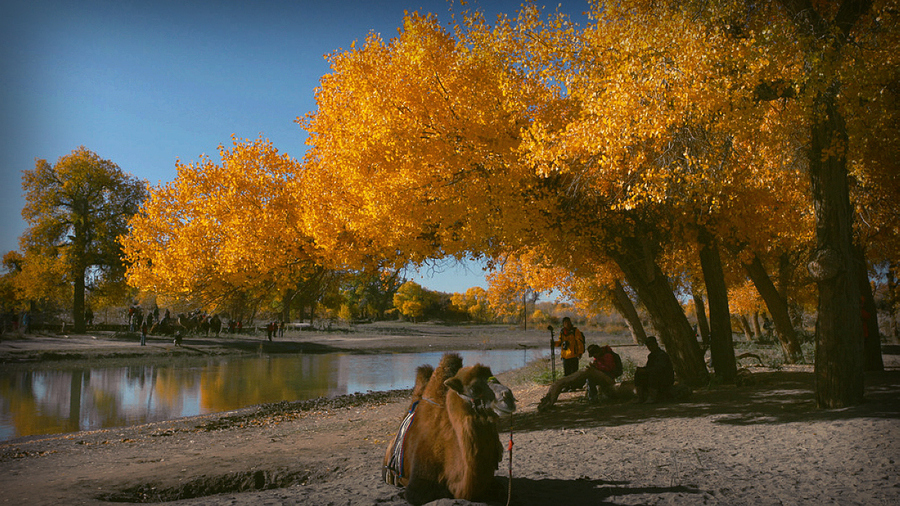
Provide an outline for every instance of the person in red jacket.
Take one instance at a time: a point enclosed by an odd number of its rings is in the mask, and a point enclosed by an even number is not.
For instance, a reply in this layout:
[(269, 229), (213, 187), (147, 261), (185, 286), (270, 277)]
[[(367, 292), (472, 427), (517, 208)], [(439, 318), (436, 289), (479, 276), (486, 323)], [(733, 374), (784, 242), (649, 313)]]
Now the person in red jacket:
[(588, 377), (588, 397), (590, 402), (597, 402), (599, 399), (597, 395), (597, 386), (600, 386), (609, 397), (613, 397), (614, 393), (613, 388), (617, 379), (622, 373), (621, 366), (621, 362), (617, 362), (615, 353), (609, 345), (605, 345), (601, 347), (594, 345), (590, 345), (589, 350), (594, 347), (600, 348), (594, 352), (599, 356), (592, 361), (591, 365), (597, 369), (606, 377), (610, 379), (608, 383), (604, 377), (599, 381)]
[(614, 397), (615, 382), (614, 378), (615, 362), (611, 354), (604, 352), (604, 348), (611, 350), (608, 346), (602, 348), (595, 344), (588, 346), (588, 353), (592, 360), (590, 364), (583, 369), (558, 380), (551, 385), (547, 394), (543, 397), (538, 406), (538, 411), (545, 411), (553, 405), (564, 388), (573, 386), (577, 388), (583, 385), (586, 380), (595, 385), (599, 385), (609, 397)]

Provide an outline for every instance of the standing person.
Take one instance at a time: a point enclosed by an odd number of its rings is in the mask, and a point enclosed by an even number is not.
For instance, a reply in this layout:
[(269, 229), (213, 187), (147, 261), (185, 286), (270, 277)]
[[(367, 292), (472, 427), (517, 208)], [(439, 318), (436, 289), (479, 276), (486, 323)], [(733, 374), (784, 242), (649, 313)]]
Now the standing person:
[(133, 303), (129, 308), (128, 316), (129, 332), (135, 332), (135, 322), (136, 322), (135, 318), (136, 308)]
[(562, 349), (560, 356), (563, 362), (564, 376), (568, 376), (578, 371), (580, 359), (584, 353), (585, 349), (585, 340), (583, 335), (577, 327), (574, 327), (569, 316), (562, 319), (562, 327), (559, 338), (554, 344)]
[(650, 352), (645, 366), (636, 368), (634, 379), (638, 397), (637, 401), (644, 403), (655, 403), (671, 395), (674, 382), (674, 370), (670, 357), (660, 347), (655, 336), (648, 336), (645, 343)]
[(146, 339), (148, 331), (148, 324), (146, 321), (142, 323), (141, 328), (141, 338), (140, 345), (145, 347), (146, 343)]
[(593, 359), (590, 364), (583, 369), (558, 380), (551, 385), (548, 392), (541, 400), (538, 406), (538, 411), (544, 411), (550, 408), (556, 401), (559, 395), (564, 389), (577, 388), (584, 384), (586, 380), (601, 387), (610, 398), (615, 397), (615, 381), (610, 374), (615, 367), (611, 355), (605, 353), (600, 346), (593, 344), (587, 348), (589, 356)]

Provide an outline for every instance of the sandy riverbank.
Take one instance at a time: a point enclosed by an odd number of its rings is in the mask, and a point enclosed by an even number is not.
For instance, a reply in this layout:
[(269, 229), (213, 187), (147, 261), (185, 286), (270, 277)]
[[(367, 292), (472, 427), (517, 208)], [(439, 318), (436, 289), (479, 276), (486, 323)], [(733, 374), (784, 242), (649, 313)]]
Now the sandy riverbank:
[[(564, 394), (553, 411), (538, 414), (535, 407), (546, 388), (532, 382), (530, 371), (512, 371), (500, 376), (518, 397), (520, 409), (512, 419), (513, 505), (594, 504), (896, 504), (900, 499), (900, 371), (896, 355), (885, 355), (890, 371), (866, 376), (868, 403), (854, 408), (825, 411), (814, 409), (812, 368), (803, 366), (779, 370), (755, 369), (753, 386), (700, 389), (685, 403), (653, 405), (614, 404), (586, 405), (578, 394)], [(0, 445), (0, 502), (14, 504), (95, 504), (110, 501), (168, 501), (172, 504), (404, 504), (402, 490), (381, 482), (380, 465), (385, 446), (397, 428), (407, 403), (404, 394), (379, 393), (326, 400), (279, 404), (133, 427), (15, 440)], [(128, 360), (134, 343), (83, 336), (30, 338), (0, 342), (0, 359), (14, 356), (19, 363), (48, 352), (67, 355), (67, 360)], [(310, 336), (310, 345), (362, 350), (377, 343), (377, 350), (472, 345), (475, 338), (443, 335), (444, 329), (434, 328), (436, 335), (350, 336)], [(186, 353), (234, 353), (234, 347), (188, 341)], [(158, 352), (162, 358), (178, 353), (161, 340), (139, 351), (148, 357)], [(498, 481), (505, 490), (508, 473), (508, 454), (497, 471)], [(503, 338), (504, 346), (527, 345), (528, 335)], [(545, 333), (534, 332), (535, 347), (546, 341)], [(509, 439), (510, 420), (504, 419), (503, 440)], [(494, 343), (479, 345), (501, 347), (499, 336)], [(304, 337), (289, 346), (302, 346)], [(638, 354), (639, 348), (622, 347)]]

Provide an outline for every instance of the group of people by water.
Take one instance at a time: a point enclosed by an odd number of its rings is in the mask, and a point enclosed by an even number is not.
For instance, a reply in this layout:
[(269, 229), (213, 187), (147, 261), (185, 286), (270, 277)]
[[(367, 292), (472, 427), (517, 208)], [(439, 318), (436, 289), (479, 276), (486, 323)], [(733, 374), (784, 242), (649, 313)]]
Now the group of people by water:
[[(623, 373), (621, 360), (609, 345), (601, 346), (593, 343), (585, 348), (585, 339), (583, 333), (572, 325), (570, 318), (566, 317), (563, 321), (559, 339), (553, 342), (553, 346), (560, 346), (564, 377), (553, 382), (539, 404), (538, 411), (544, 411), (552, 407), (562, 392), (581, 389), (586, 383), (588, 400), (592, 403), (599, 402), (598, 388), (608, 399), (616, 399), (624, 395), (616, 389), (616, 379)], [(670, 357), (659, 345), (657, 340), (653, 335), (646, 339), (645, 344), (649, 351), (646, 364), (635, 369), (633, 389), (637, 396), (636, 402), (647, 403), (655, 403), (671, 397), (675, 379), (674, 370)], [(579, 370), (579, 361), (586, 350), (591, 360), (587, 366)]]
[(274, 337), (284, 338), (285, 328), (285, 321), (271, 321), (266, 325), (267, 335), (268, 340), (272, 341)]
[[(141, 332), (141, 346), (146, 345), (146, 337), (150, 334), (176, 334), (176, 345), (180, 344), (182, 334), (187, 332), (198, 331), (208, 334), (212, 331), (218, 337), (221, 331), (232, 334), (242, 333), (244, 329), (242, 320), (225, 318), (218, 314), (213, 314), (197, 311), (184, 315), (173, 316), (167, 308), (161, 318), (158, 307), (154, 306), (145, 316), (143, 309), (138, 304), (134, 304), (128, 308), (127, 320), (129, 332)], [(283, 338), (287, 322), (274, 320), (265, 325), (268, 340), (271, 341), (277, 337)]]

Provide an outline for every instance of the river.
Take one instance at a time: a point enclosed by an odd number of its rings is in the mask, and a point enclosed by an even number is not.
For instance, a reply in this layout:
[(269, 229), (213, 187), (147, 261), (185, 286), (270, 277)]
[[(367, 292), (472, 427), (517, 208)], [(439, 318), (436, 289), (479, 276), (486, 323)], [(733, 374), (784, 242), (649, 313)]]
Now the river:
[[(266, 403), (301, 400), (363, 392), (412, 388), (417, 366), (424, 364), (438, 365), (443, 352), (420, 353), (364, 354), (336, 353), (212, 358), (200, 366), (146, 365), (65, 369), (0, 370), (0, 441), (26, 436), (63, 433), (133, 425), (230, 410)], [(531, 348), (526, 350), (459, 351), (465, 365), (479, 362), (489, 366), (495, 374), (517, 368), (544, 355), (545, 350)]]

